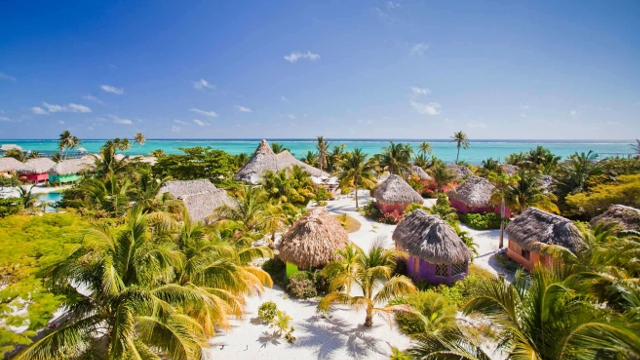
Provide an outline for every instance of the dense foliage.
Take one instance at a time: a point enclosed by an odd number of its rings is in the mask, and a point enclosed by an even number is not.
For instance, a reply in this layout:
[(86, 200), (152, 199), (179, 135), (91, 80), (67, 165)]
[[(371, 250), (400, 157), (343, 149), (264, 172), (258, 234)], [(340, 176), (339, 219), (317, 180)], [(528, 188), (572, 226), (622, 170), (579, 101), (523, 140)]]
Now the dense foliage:
[(466, 214), (461, 214), (459, 217), (461, 222), (476, 230), (485, 230), (498, 229), (500, 228), (501, 218), (499, 214), (493, 213), (468, 213)]

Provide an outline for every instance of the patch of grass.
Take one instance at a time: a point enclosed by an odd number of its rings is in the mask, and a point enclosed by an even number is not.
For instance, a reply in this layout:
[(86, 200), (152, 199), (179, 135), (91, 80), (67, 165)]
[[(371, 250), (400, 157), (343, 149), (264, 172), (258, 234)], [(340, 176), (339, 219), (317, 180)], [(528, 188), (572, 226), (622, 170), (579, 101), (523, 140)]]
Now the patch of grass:
[(348, 233), (352, 233), (356, 232), (361, 228), (361, 224), (359, 221), (352, 217), (346, 214), (343, 214), (339, 215), (333, 215), (341, 224), (345, 224), (343, 226), (347, 231)]
[(495, 255), (496, 262), (497, 262), (500, 267), (510, 272), (514, 273), (522, 267), (519, 264), (512, 260), (507, 257), (506, 253), (500, 253)]

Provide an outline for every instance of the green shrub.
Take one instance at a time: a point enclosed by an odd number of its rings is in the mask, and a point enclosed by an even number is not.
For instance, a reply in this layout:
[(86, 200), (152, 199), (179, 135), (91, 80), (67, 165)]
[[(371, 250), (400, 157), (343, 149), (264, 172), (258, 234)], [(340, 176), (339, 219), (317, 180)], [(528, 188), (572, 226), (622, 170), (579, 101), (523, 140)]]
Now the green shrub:
[[(501, 218), (499, 214), (493, 213), (484, 213), (480, 214), (476, 213), (468, 213), (460, 215), (460, 220), (467, 225), (473, 229), (480, 230), (499, 229), (500, 227)], [(505, 219), (505, 227), (508, 222), (508, 219)]]
[(276, 316), (278, 311), (277, 306), (274, 302), (269, 301), (262, 303), (258, 309), (258, 317), (266, 323), (271, 323), (274, 319)]
[(314, 298), (318, 296), (318, 293), (315, 286), (314, 281), (310, 277), (308, 272), (303, 271), (299, 271), (291, 276), (289, 279), (289, 283), (286, 287), (286, 292), (290, 295), (295, 298), (302, 299)]
[(448, 329), (456, 325), (455, 316), (457, 312), (456, 307), (452, 305), (446, 297), (440, 293), (433, 291), (419, 291), (400, 298), (393, 299), (389, 304), (394, 305), (403, 304), (408, 305), (415, 311), (423, 315), (427, 320), (427, 326), (414, 314), (406, 312), (400, 312), (396, 313), (396, 319), (400, 327), (401, 332), (409, 336), (413, 336), (426, 333), (426, 331), (431, 332)]
[(406, 208), (403, 213), (405, 215), (410, 213), (416, 210), (421, 209), (426, 211), (428, 208), (425, 206), (421, 204), (417, 203), (413, 203), (406, 207)]
[(262, 269), (270, 275), (274, 283), (284, 289), (287, 285), (289, 281), (286, 275), (286, 263), (281, 260), (277, 256), (264, 262)]

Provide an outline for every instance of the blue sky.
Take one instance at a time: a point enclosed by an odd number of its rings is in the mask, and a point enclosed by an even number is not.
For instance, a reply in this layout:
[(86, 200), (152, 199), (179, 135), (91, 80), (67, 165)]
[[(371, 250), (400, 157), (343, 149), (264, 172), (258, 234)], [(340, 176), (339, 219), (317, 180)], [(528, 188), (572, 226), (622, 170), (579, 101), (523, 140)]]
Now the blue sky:
[(0, 13), (0, 138), (54, 138), (65, 128), (82, 138), (130, 137), (141, 131), (149, 138), (304, 138), (319, 135), (336, 138), (446, 138), (459, 129), (476, 139), (628, 139), (640, 137), (640, 1), (314, 1), (113, 1), (4, 1)]

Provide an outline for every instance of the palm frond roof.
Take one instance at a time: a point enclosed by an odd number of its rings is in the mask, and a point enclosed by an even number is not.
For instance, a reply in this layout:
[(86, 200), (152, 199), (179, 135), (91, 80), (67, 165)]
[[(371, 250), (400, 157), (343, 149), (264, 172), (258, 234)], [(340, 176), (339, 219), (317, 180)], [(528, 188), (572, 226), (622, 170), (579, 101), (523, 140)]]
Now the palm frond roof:
[(423, 197), (418, 193), (400, 176), (392, 173), (388, 178), (378, 185), (374, 191), (374, 197), (377, 202), (388, 204), (407, 204), (416, 203), (423, 204)]
[(214, 213), (215, 209), (223, 205), (234, 206), (234, 202), (224, 189), (218, 188), (208, 180), (189, 180), (169, 181), (163, 184), (158, 194), (169, 193), (175, 198), (181, 200), (184, 204), (192, 220), (199, 221)]
[(509, 241), (513, 241), (525, 250), (534, 251), (538, 252), (543, 245), (557, 245), (562, 246), (574, 253), (578, 251), (585, 245), (583, 236), (579, 229), (574, 225), (572, 221), (561, 216), (549, 213), (536, 208), (530, 207), (514, 219), (510, 221), (505, 230), (508, 236)]

